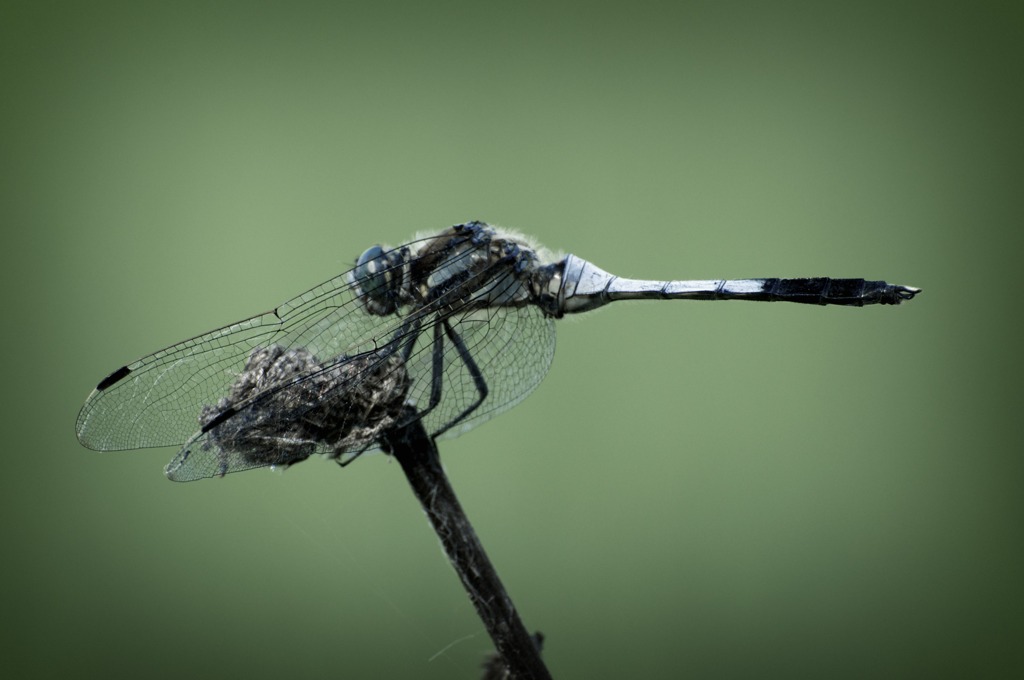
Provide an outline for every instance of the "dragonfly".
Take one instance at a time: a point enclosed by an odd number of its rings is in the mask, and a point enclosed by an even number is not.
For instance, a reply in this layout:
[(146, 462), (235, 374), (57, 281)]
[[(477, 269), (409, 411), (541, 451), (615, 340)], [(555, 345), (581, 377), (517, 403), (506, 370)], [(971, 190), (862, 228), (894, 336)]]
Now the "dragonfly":
[(457, 436), (517, 404), (539, 385), (551, 365), (555, 346), (555, 321), (565, 315), (589, 311), (614, 301), (653, 299), (778, 301), (820, 305), (896, 305), (913, 298), (921, 289), (878, 281), (827, 277), (720, 280), (647, 281), (617, 277), (574, 255), (556, 256), (520, 234), (473, 220), (396, 247), (372, 246), (358, 257), (353, 268), (271, 310), (167, 347), (117, 369), (97, 384), (77, 416), (77, 439), (89, 449), (104, 451), (180, 446), (164, 473), (173, 481), (191, 481), (261, 467), (285, 468), (321, 453), (345, 466), (367, 451), (380, 449), (387, 434), (418, 419), (432, 438)]

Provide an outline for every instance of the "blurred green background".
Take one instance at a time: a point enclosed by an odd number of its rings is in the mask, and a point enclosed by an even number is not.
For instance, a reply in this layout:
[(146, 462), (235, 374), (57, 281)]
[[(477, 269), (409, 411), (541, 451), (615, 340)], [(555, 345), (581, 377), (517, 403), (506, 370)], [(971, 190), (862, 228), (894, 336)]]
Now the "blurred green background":
[(473, 678), (490, 644), (396, 465), (378, 454), (344, 469), (316, 459), (282, 474), (258, 471), (180, 486), (161, 474), (174, 449), (98, 454), (81, 449), (72, 433), (77, 409), (100, 377), (137, 356), (279, 303), (347, 268), (364, 248), (474, 218), (514, 227), (625, 276), (677, 278), (823, 275), (878, 278), (925, 288), (923, 296), (901, 308), (846, 309), (764, 304), (636, 303), (561, 323), (553, 371), (521, 406), (441, 448), (449, 475), (528, 625), (547, 634), (546, 658), (556, 678), (717, 678), (1012, 677), (1024, 672), (1024, 468), (1019, 427), (1018, 270), (1021, 251), (1021, 85), (1024, 15), (1017, 3), (595, 3), (591, 4), (7, 2), (0, 7), (0, 214), (4, 232), (6, 469), (0, 480), (4, 586), (0, 665), (3, 677)]

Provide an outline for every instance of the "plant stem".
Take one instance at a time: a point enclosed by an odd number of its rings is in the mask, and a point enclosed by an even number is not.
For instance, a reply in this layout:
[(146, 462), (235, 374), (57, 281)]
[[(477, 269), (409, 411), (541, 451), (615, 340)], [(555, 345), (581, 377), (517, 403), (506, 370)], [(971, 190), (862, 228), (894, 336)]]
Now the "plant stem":
[(424, 509), (461, 581), (503, 660), (509, 677), (518, 680), (550, 680), (551, 676), (540, 657), (538, 646), (527, 632), (514, 606), (464, 512), (442, 468), (435, 443), (427, 434), (418, 418), (407, 425), (387, 432), (381, 446), (399, 462), (414, 492)]

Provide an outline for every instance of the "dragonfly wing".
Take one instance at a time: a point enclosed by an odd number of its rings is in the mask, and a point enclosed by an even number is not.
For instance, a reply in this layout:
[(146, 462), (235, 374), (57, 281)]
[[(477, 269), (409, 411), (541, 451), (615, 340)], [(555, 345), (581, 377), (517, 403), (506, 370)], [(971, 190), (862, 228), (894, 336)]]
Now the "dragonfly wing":
[(119, 369), (99, 383), (79, 412), (76, 429), (81, 444), (96, 450), (119, 450), (184, 444), (199, 426), (199, 417), (204, 407), (214, 405), (229, 392), (231, 384), (243, 370), (246, 362), (254, 350), (277, 345), (288, 347), (299, 344), (320, 357), (332, 357), (346, 352), (354, 354), (385, 341), (400, 323), (400, 319), (366, 314), (345, 273), (334, 278), (266, 313), (252, 317), (176, 344), (142, 358)]

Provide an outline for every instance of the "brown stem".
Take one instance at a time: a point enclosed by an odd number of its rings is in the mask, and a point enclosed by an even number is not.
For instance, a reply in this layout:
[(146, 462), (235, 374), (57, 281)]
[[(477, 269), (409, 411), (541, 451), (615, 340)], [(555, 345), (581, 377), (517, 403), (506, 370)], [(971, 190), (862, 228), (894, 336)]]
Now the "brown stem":
[(518, 680), (552, 680), (540, 656), (538, 644), (528, 633), (465, 514), (442, 468), (435, 443), (427, 434), (418, 418), (407, 425), (387, 432), (383, 437), (382, 448), (398, 460), (416, 496), (420, 501), (448, 556), (503, 661), (509, 677)]

